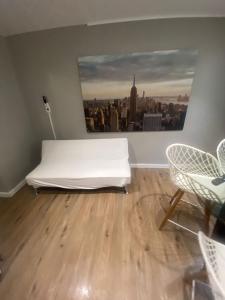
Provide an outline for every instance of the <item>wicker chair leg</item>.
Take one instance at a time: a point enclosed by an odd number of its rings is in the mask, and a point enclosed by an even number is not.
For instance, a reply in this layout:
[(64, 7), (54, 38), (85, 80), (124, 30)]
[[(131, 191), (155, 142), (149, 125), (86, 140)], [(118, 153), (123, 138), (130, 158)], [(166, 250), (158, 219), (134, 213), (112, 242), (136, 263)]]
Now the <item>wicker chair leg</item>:
[(181, 199), (184, 193), (185, 192), (180, 189), (178, 189), (174, 195), (172, 197), (170, 201), (170, 206), (165, 215), (159, 227), (159, 230), (162, 230), (168, 219), (169, 219), (175, 208)]
[(169, 202), (170, 204), (171, 205), (176, 197), (178, 196), (181, 191), (181, 189), (177, 189), (177, 190), (171, 198)]

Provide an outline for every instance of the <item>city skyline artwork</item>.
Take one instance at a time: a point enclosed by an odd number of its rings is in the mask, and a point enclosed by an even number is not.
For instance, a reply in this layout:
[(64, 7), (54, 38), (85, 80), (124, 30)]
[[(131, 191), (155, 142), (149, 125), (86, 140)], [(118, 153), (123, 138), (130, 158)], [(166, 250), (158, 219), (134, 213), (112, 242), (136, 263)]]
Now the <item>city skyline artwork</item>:
[(86, 126), (88, 132), (160, 131), (179, 130), (183, 129), (191, 94), (192, 84), (195, 72), (195, 67), (198, 55), (198, 51), (193, 49), (176, 49), (178, 50), (159, 51), (110, 55), (88, 56), (79, 58), (78, 61), (83, 102)]

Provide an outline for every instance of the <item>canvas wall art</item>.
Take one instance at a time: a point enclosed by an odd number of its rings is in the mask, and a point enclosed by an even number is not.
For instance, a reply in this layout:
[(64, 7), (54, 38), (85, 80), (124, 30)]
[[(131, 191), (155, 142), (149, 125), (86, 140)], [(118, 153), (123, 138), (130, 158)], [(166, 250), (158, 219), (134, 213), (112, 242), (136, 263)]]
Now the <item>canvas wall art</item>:
[(190, 101), (191, 91), (198, 51), (183, 49), (179, 50), (160, 51), (114, 55), (108, 55), (80, 57), (78, 61), (86, 127), (88, 132), (160, 131), (177, 130), (182, 130), (184, 126), (187, 110)]

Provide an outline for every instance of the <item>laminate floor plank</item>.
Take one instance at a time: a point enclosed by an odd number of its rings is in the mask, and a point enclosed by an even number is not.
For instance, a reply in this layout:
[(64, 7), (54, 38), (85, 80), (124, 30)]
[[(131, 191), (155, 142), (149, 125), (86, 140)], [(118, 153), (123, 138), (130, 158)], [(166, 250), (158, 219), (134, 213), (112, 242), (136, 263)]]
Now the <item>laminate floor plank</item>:
[[(168, 170), (132, 169), (132, 183), (129, 188), (129, 194), (97, 192), (90, 193), (76, 192), (43, 191), (36, 198), (30, 187), (25, 186), (12, 199), (0, 199), (0, 255), (3, 274), (0, 284), (0, 300), (79, 300), (83, 299), (104, 300), (185, 300), (183, 277), (188, 267), (195, 263), (200, 254), (197, 239), (193, 236), (168, 224), (162, 232), (158, 230), (157, 223), (161, 210), (175, 190), (169, 178)], [(187, 205), (180, 205), (176, 217), (185, 220), (198, 229), (200, 225), (199, 211), (195, 209), (189, 209)], [(184, 195), (188, 201), (195, 201), (192, 195)]]

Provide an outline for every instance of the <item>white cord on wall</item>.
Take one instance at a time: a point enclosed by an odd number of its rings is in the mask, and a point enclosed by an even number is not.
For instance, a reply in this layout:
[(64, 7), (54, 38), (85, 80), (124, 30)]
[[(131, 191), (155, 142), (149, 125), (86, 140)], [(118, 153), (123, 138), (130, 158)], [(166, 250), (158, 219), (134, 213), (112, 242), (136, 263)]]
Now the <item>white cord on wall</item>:
[(43, 98), (43, 100), (46, 112), (47, 112), (51, 127), (53, 135), (55, 140), (57, 139), (55, 130), (53, 120), (52, 121), (51, 109), (46, 96), (41, 97)]

